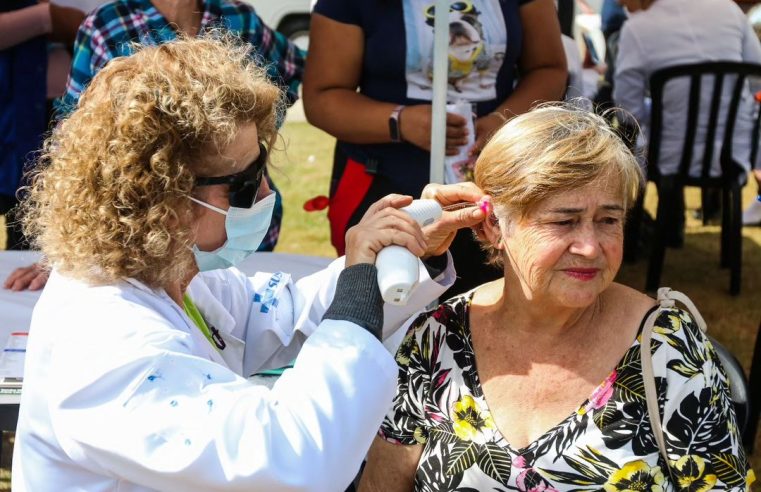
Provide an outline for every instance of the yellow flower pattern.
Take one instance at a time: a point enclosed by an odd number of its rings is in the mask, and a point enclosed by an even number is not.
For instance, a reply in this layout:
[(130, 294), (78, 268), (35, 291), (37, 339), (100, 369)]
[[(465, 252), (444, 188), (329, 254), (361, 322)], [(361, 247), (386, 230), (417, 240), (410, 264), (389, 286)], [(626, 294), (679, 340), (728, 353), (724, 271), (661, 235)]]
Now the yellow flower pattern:
[(648, 491), (708, 492), (714, 490), (748, 490), (755, 477), (740, 446), (739, 431), (733, 414), (726, 379), (710, 343), (684, 310), (673, 309), (659, 315), (650, 349), (663, 360), (654, 367), (663, 411), (662, 425), (672, 460), (666, 465), (658, 454), (641, 385), (640, 343), (633, 343), (605, 381), (570, 415), (522, 449), (513, 448), (499, 431), (483, 393), (474, 355), (469, 323), (470, 296), (466, 295), (451, 299), (413, 322), (395, 357), (400, 370), (399, 384), (393, 407), (381, 429), (381, 436), (389, 441), (423, 448), (415, 476), (415, 492), (469, 490), (515, 490), (519, 492)]
[(676, 461), (670, 463), (677, 480), (680, 490), (691, 492), (706, 492), (712, 489), (717, 480), (717, 475), (708, 472), (705, 461), (702, 457), (695, 455), (685, 455)]
[(481, 432), (485, 429), (495, 429), (493, 420), (489, 412), (481, 409), (478, 405), (474, 398), (469, 395), (465, 395), (453, 404), (451, 417), (455, 434), (461, 439), (467, 441), (472, 441)]
[(644, 460), (638, 460), (626, 464), (620, 469), (611, 474), (608, 480), (602, 488), (607, 492), (616, 492), (620, 491), (629, 492), (644, 491), (659, 492), (663, 492), (664, 476), (659, 466), (650, 467)]

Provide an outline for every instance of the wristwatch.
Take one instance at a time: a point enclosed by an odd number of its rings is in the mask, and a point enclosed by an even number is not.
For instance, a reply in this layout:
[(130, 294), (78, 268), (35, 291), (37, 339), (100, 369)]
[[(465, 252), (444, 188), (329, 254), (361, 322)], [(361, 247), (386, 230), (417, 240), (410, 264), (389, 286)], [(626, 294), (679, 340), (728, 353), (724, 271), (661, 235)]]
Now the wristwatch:
[(394, 108), (389, 117), (389, 129), (391, 141), (397, 143), (402, 142), (402, 139), (400, 125), (400, 115), (402, 111), (405, 107), (404, 105), (399, 105)]

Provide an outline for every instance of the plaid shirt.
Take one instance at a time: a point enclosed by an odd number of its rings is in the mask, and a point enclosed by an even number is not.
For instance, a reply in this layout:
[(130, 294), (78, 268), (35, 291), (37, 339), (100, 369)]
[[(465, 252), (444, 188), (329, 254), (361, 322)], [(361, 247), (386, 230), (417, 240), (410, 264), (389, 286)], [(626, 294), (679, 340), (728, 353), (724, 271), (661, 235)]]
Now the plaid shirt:
[[(73, 61), (65, 95), (59, 109), (66, 113), (73, 109), (80, 95), (97, 71), (113, 58), (131, 54), (130, 42), (139, 42), (143, 44), (158, 44), (177, 38), (175, 30), (149, 0), (117, 0), (106, 4), (90, 13), (80, 25), (75, 44)], [(250, 4), (237, 0), (205, 0), (200, 32), (216, 27), (222, 27), (240, 35), (242, 40), (254, 46), (256, 54), (267, 67), (270, 78), (286, 90), (289, 103), (293, 103), (298, 98), (297, 91), (303, 75), (305, 52), (289, 42), (285, 36), (267, 27), (258, 16)]]
[[(97, 72), (111, 59), (131, 54), (131, 42), (139, 42), (143, 44), (158, 44), (176, 39), (177, 32), (149, 0), (115, 0), (100, 7), (89, 14), (80, 26), (75, 43), (72, 66), (65, 94), (56, 109), (62, 114), (67, 114), (74, 109), (81, 93)], [(243, 41), (251, 44), (262, 65), (266, 65), (269, 77), (285, 90), (290, 105), (298, 98), (297, 91), (302, 79), (306, 53), (288, 41), (285, 36), (267, 27), (255, 12), (251, 5), (239, 0), (204, 0), (200, 32), (220, 26), (238, 34)], [(282, 215), (282, 205), (278, 191), (278, 200), (268, 232), (260, 247), (259, 251), (272, 251), (277, 243)], [(270, 186), (277, 191), (270, 178)]]

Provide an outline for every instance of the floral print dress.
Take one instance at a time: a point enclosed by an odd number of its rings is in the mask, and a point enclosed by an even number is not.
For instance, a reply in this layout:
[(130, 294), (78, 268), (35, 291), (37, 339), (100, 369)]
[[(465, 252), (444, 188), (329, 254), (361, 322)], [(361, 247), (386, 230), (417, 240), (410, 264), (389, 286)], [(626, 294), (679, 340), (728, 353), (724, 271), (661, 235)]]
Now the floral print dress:
[(405, 445), (422, 444), (424, 448), (415, 477), (415, 491), (527, 491), (669, 491), (748, 490), (755, 477), (748, 466), (736, 424), (726, 378), (713, 347), (686, 312), (676, 308), (663, 312), (655, 323), (651, 347), (666, 444), (671, 461), (667, 466), (659, 453), (649, 421), (642, 380), (639, 341), (635, 340), (611, 373), (570, 416), (523, 449), (513, 449), (495, 426), (480, 385), (469, 325), (470, 292), (451, 299), (433, 311), (421, 314), (413, 323), (395, 357), (400, 367), (397, 394), (379, 433), (386, 441)]

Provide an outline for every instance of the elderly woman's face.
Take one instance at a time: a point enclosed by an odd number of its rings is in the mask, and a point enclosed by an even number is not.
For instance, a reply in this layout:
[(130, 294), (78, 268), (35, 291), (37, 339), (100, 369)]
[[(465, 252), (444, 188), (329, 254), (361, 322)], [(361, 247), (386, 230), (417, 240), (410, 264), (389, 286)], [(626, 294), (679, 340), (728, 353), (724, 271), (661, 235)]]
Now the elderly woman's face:
[[(237, 173), (247, 168), (259, 156), (258, 133), (255, 123), (242, 125), (233, 141), (219, 155), (212, 158), (214, 172), (207, 175), (211, 176), (224, 176)], [(226, 241), (225, 222), (226, 217), (222, 214), (195, 203), (193, 205), (197, 219), (194, 225), (195, 237), (195, 244), (203, 251), (213, 251), (222, 246)], [(226, 211), (230, 206), (228, 195), (229, 185), (221, 184), (196, 187), (193, 194), (197, 199)], [(265, 178), (260, 186), (257, 199), (271, 193)]]
[(503, 240), (511, 266), (526, 297), (533, 300), (542, 300), (566, 307), (584, 307), (590, 305), (612, 282), (621, 264), (623, 245), (623, 224), (625, 213), (623, 199), (618, 192), (618, 183), (610, 179), (600, 179), (579, 189), (559, 194), (544, 201), (525, 219), (514, 224), (508, 232), (502, 231)]

